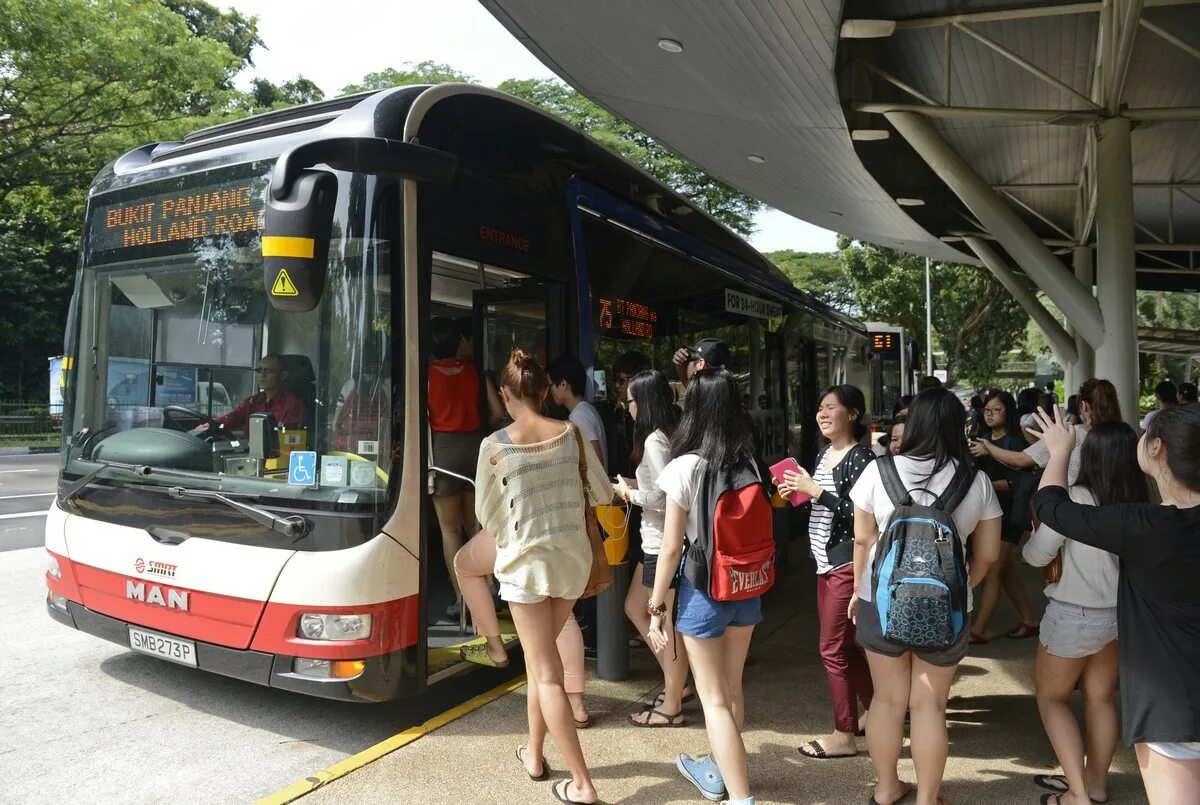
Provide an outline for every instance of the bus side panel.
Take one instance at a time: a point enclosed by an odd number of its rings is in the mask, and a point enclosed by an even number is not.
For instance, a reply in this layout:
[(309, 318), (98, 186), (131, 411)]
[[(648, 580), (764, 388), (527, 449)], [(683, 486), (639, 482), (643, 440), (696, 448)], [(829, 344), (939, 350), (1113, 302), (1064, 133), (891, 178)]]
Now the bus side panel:
[(294, 551), (248, 546), (193, 537), (178, 544), (161, 544), (143, 530), (67, 514), (65, 526), (66, 556), (79, 587), (80, 603), (94, 611), (127, 622), (226, 647), (247, 649), (278, 575)]

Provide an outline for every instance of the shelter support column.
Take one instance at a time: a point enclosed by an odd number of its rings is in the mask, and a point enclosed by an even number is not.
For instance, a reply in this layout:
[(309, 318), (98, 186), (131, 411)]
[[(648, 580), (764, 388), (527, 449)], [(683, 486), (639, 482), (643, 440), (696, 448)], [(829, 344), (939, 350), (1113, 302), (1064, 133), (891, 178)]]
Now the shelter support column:
[(965, 239), (967, 244), (1025, 310), (1044, 333), (1048, 343), (1058, 359), (1063, 365), (1069, 367), (1077, 361), (1077, 349), (1075, 339), (1067, 333), (1063, 326), (1038, 300), (1034, 292), (1018, 278), (1010, 266), (988, 242), (980, 238), (970, 237)]
[(1097, 302), (1079, 283), (1029, 227), (992, 189), (989, 185), (938, 133), (925, 117), (916, 112), (885, 112), (888, 120), (948, 187), (955, 193), (1032, 280), (1038, 285), (1091, 344), (1098, 345), (1104, 340), (1104, 322)]
[(1097, 128), (1097, 207), (1096, 211), (1097, 251), (1096, 268), (1097, 300), (1103, 313), (1104, 337), (1096, 350), (1096, 376), (1112, 381), (1117, 391), (1124, 419), (1136, 427), (1138, 420), (1139, 377), (1136, 321), (1136, 281), (1130, 126), (1128, 119), (1118, 117), (1103, 120)]
[[(1073, 332), (1077, 350), (1077, 359), (1068, 371), (1068, 381), (1065, 386), (1067, 395), (1074, 394), (1082, 383), (1095, 375), (1095, 349), (1068, 323), (1068, 331)], [(1090, 292), (1094, 282), (1093, 249), (1089, 246), (1076, 246), (1073, 251), (1073, 261), (1075, 277), (1084, 288)]]

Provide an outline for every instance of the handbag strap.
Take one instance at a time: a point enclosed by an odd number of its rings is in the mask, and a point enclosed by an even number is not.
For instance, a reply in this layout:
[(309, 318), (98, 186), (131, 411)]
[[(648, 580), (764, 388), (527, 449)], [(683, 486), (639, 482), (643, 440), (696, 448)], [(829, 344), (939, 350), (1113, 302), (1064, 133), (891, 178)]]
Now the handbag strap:
[(579, 455), (578, 468), (578, 473), (583, 490), (585, 508), (588, 508), (588, 496), (595, 497), (591, 492), (590, 485), (588, 481), (588, 475), (586, 454), (583, 452), (586, 446), (583, 440), (581, 432), (576, 424), (572, 422), (569, 425), (573, 432), (577, 446)]

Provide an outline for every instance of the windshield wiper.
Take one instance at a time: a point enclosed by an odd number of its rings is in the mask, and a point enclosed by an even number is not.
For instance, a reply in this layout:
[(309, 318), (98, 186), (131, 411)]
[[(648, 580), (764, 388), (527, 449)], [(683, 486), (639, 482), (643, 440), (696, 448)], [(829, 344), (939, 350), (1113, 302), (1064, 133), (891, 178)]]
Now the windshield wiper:
[(282, 517), (262, 508), (235, 500), (219, 492), (207, 490), (192, 489), (176, 486), (167, 489), (167, 494), (173, 498), (215, 499), (238, 511), (251, 519), (280, 533), (287, 537), (302, 537), (310, 531), (310, 524), (304, 517), (297, 515)]
[(59, 496), (60, 503), (69, 504), (76, 497), (105, 470), (112, 468), (124, 469), (130, 471), (134, 475), (146, 476), (150, 474), (151, 470), (149, 466), (114, 462), (100, 462), (97, 467), (80, 478), (64, 493)]

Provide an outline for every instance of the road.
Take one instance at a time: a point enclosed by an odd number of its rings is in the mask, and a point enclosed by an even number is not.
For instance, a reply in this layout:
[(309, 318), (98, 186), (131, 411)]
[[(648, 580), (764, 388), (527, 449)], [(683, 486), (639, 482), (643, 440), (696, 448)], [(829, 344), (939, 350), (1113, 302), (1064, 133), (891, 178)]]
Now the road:
[[(0, 456), (0, 508), (0, 565), (0, 610), (12, 627), (0, 654), (0, 744), (0, 802), (26, 803), (125, 802), (244, 803), (276, 791), (500, 683), (517, 671), (473, 673), (417, 700), (387, 705), (348, 704), (314, 699), (220, 677), (133, 653), (125, 648), (70, 629), (51, 620), (45, 612), (43, 510), (50, 506), (58, 456)], [(384, 798), (399, 799), (399, 792), (380, 792)]]
[(44, 513), (53, 500), (59, 461), (59, 454), (0, 455), (0, 552), (40, 546), (44, 541)]

